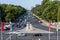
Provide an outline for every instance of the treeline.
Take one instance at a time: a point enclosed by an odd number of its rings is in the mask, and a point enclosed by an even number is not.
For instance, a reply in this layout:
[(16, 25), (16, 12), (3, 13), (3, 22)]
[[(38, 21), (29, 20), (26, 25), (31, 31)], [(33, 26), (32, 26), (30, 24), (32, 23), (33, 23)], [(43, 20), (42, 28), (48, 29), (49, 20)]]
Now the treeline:
[(12, 21), (19, 17), (26, 12), (26, 9), (20, 6), (8, 4), (0, 4), (0, 20), (4, 22), (7, 22)]
[(60, 1), (58, 0), (52, 0), (54, 1), (48, 0), (43, 0), (41, 4), (42, 5), (36, 5), (36, 7), (33, 7), (31, 11), (38, 16), (43, 19), (47, 21), (52, 20), (54, 22), (58, 22), (56, 21), (60, 22)]

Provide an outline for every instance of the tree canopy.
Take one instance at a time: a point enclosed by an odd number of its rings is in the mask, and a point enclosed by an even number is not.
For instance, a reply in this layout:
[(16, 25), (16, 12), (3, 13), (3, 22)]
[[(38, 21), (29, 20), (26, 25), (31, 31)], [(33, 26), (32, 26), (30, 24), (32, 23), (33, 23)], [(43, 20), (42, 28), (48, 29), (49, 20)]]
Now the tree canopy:
[(8, 4), (0, 4), (0, 20), (4, 21), (5, 23), (5, 21), (8, 22), (13, 20), (19, 17), (26, 12), (26, 9), (20, 6)]
[(56, 21), (60, 22), (59, 19), (60, 21), (60, 7), (59, 9), (60, 5), (60, 1), (58, 0), (52, 0), (54, 1), (48, 0), (43, 0), (41, 4), (41, 5), (34, 7), (33, 7), (31, 11), (38, 16), (43, 19), (47, 21), (52, 20), (53, 22)]

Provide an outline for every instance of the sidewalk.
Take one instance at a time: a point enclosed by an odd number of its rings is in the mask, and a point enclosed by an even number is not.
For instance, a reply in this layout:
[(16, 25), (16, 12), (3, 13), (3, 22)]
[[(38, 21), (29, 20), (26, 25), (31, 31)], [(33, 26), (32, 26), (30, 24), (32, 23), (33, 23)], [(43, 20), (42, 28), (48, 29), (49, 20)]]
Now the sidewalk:
[[(48, 26), (48, 22), (40, 18), (34, 14), (33, 15), (35, 16), (43, 22), (42, 26), (43, 25)], [(56, 23), (52, 23), (51, 28), (57, 28), (55, 24)], [(60, 22), (58, 22), (58, 29), (60, 29)]]

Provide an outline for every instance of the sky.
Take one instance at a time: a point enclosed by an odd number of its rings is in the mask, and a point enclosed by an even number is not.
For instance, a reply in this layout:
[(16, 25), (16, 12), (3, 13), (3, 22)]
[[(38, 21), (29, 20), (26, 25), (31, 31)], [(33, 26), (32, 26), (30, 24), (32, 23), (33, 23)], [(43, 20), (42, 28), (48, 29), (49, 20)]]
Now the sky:
[(25, 8), (30, 10), (32, 7), (36, 6), (36, 4), (41, 4), (42, 0), (0, 0), (0, 3), (3, 4), (11, 4), (16, 5), (20, 5)]

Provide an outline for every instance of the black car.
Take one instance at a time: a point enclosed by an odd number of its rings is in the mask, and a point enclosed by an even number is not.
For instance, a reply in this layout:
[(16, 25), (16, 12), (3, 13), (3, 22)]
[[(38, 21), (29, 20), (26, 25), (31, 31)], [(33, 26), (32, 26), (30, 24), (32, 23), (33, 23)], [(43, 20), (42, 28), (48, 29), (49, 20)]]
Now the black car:
[(34, 34), (34, 36), (38, 36), (36, 37), (42, 36), (42, 34)]

